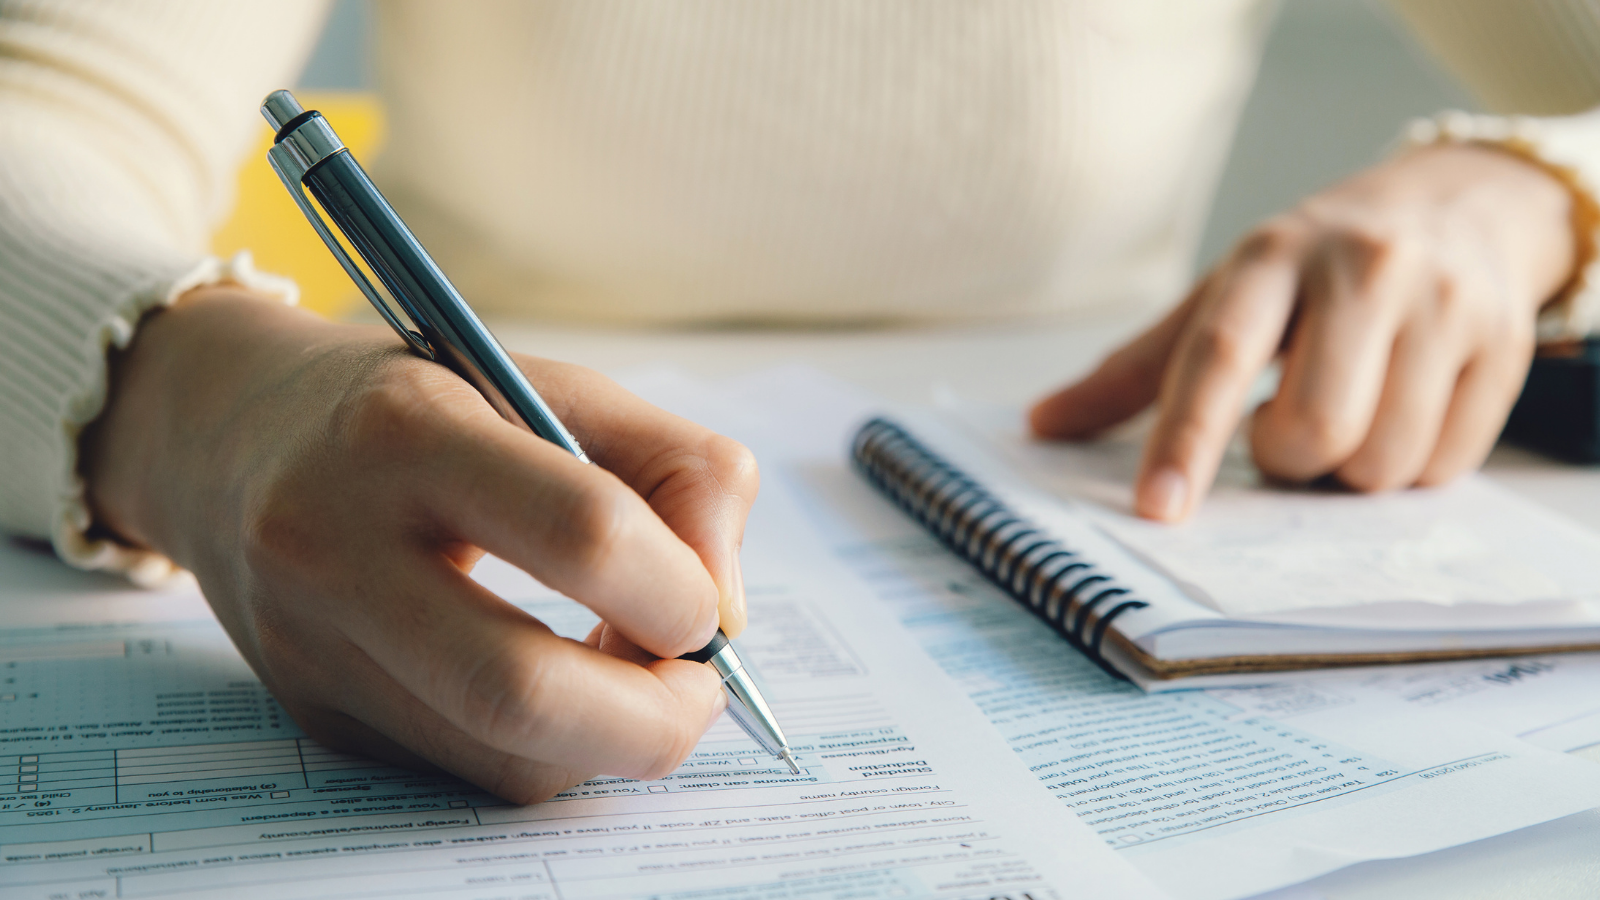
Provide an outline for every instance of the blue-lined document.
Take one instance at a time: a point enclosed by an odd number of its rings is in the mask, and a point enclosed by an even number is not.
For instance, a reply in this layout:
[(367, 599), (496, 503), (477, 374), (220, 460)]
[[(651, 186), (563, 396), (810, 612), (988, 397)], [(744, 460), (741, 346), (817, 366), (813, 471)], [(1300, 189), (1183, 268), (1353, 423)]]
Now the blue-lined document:
[[(1086, 884), (1107, 896), (1157, 897), (1159, 893), (1080, 824), (1026, 791), (1031, 783), (973, 709), (941, 703), (940, 676), (905, 635), (821, 583), (757, 564), (747, 568), (755, 624), (740, 645), (764, 674), (799, 757), (802, 775), (793, 776), (725, 719), (715, 725), (682, 767), (655, 782), (599, 777), (536, 806), (516, 807), (446, 774), (408, 771), (323, 747), (304, 735), (254, 676), (215, 621), (183, 616), (198, 609), (192, 588), (171, 590), (166, 621), (157, 600), (96, 576), (56, 571), (53, 560), (0, 546), (0, 572), (20, 575), (15, 585), (0, 584), (0, 605), (12, 620), (49, 618), (52, 604), (80, 584), (78, 613), (54, 625), (0, 629), (0, 893), (9, 898), (182, 896), (523, 898), (716, 897), (963, 897), (1066, 898)], [(595, 616), (495, 559), (480, 565), (479, 579), (565, 635), (583, 635)], [(119, 596), (147, 621), (114, 621)], [(48, 583), (28, 591), (29, 571)]]
[[(1034, 791), (1052, 797), (1175, 897), (1221, 900), (1287, 886), (1363, 860), (1411, 855), (1474, 841), (1600, 805), (1600, 766), (1515, 739), (1530, 724), (1502, 714), (1478, 723), (1449, 713), (1450, 701), (1428, 704), (1414, 691), (1338, 671), (1285, 689), (1185, 691), (1151, 695), (1110, 677), (851, 471), (846, 454), (854, 428), (883, 405), (812, 372), (789, 368), (714, 387), (661, 376), (637, 386), (651, 400), (749, 443), (764, 462), (764, 515), (804, 520), (847, 574), (851, 588), (869, 595), (908, 630), (927, 656), (956, 681), (1035, 780)], [(1594, 708), (1559, 690), (1545, 693), (1547, 717), (1564, 708), (1585, 717)]]

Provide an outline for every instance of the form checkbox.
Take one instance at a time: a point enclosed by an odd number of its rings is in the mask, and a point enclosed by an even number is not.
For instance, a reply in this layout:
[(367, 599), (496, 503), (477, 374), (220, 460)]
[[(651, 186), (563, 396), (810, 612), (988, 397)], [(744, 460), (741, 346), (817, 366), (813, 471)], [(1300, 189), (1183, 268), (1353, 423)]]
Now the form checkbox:
[(289, 791), (272, 791), (269, 798), (276, 799), (287, 799), (290, 795)]
[(34, 791), (38, 789), (38, 784), (22, 784), (18, 786), (20, 791)]
[(648, 792), (653, 793), (663, 793), (668, 792), (667, 786), (661, 785), (650, 785), (648, 788)]
[(752, 766), (757, 764), (757, 760), (753, 758), (740, 758), (738, 761), (739, 765)]
[(39, 758), (37, 755), (25, 755), (20, 758), (20, 762), (25, 763), (37, 763)]
[(467, 800), (452, 800), (448, 802), (450, 808), (464, 808), (468, 806)]
[(19, 767), (19, 771), (24, 772), (37, 772), (39, 767), (36, 765), (23, 765)]

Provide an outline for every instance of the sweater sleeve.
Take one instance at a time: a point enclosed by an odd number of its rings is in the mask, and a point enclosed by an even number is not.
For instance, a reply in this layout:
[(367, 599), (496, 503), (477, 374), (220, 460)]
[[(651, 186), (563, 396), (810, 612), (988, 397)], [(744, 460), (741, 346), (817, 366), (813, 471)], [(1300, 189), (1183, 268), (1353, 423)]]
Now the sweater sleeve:
[(1542, 165), (1567, 184), (1574, 195), (1574, 225), (1579, 264), (1573, 278), (1541, 315), (1539, 326), (1541, 340), (1564, 340), (1600, 334), (1600, 153), (1600, 6), (1585, 0), (1390, 0), (1390, 5), (1414, 29), (1420, 42), (1494, 114), (1476, 115), (1453, 111), (1411, 124), (1405, 138), (1409, 146), (1447, 140), (1495, 144)]
[(257, 132), (257, 104), (267, 92), (290, 82), (308, 53), (326, 11), (321, 0), (190, 2), (186, 0), (37, 0), (0, 4), (0, 324), (0, 530), (50, 540), (62, 558), (82, 567), (109, 568), (154, 578), (167, 566), (163, 559), (85, 537), (91, 521), (77, 467), (77, 435), (101, 410), (107, 394), (107, 350), (128, 345), (142, 315), (203, 283), (232, 279), (293, 299), (294, 286), (284, 280), (255, 275), (246, 256), (227, 262), (207, 257), (209, 233), (231, 206), (236, 166)]

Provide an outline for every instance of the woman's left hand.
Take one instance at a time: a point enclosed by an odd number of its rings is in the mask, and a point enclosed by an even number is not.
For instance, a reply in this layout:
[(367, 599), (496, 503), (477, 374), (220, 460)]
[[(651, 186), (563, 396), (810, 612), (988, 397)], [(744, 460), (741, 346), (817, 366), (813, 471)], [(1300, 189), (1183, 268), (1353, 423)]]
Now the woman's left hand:
[(1165, 319), (1106, 358), (1090, 376), (1039, 402), (1030, 413), (1033, 431), (1044, 438), (1087, 438), (1157, 402), (1160, 416), (1146, 443), (1134, 496), (1139, 515), (1172, 522), (1190, 516), (1211, 484), (1254, 380), (1277, 357), (1283, 362), (1277, 395), (1256, 409), (1248, 430), (1255, 462), (1270, 477), (1300, 483), (1330, 474), (1357, 491), (1442, 483), (1480, 464), (1494, 443), (1523, 382), (1533, 350), (1537, 311), (1568, 280), (1575, 263), (1571, 194), (1547, 171), (1504, 151), (1475, 145), (1436, 145), (1403, 154), (1313, 197), (1252, 231)]

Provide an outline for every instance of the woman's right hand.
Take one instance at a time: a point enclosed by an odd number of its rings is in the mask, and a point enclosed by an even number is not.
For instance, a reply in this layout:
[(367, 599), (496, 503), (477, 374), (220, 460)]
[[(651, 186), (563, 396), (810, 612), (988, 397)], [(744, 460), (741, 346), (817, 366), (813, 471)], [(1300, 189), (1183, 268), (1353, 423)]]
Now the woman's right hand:
[[(711, 668), (673, 658), (705, 645), (719, 625), (736, 635), (745, 621), (737, 551), (759, 476), (743, 446), (655, 408), (590, 370), (524, 357), (517, 361), (598, 465), (588, 465), (497, 416), (480, 395), (451, 371), (408, 354), (388, 329), (330, 323), (227, 285), (197, 289), (174, 307), (151, 317), (114, 365), (112, 399), (83, 442), (83, 469), (97, 523), (124, 542), (157, 550), (194, 572), (218, 617), (256, 673), (301, 726), (319, 742), (414, 767), (430, 762), (517, 803), (538, 801), (598, 773), (650, 779), (680, 764), (725, 704)], [(467, 572), (487, 550), (599, 613), (604, 623), (583, 643), (566, 639), (472, 581)]]

